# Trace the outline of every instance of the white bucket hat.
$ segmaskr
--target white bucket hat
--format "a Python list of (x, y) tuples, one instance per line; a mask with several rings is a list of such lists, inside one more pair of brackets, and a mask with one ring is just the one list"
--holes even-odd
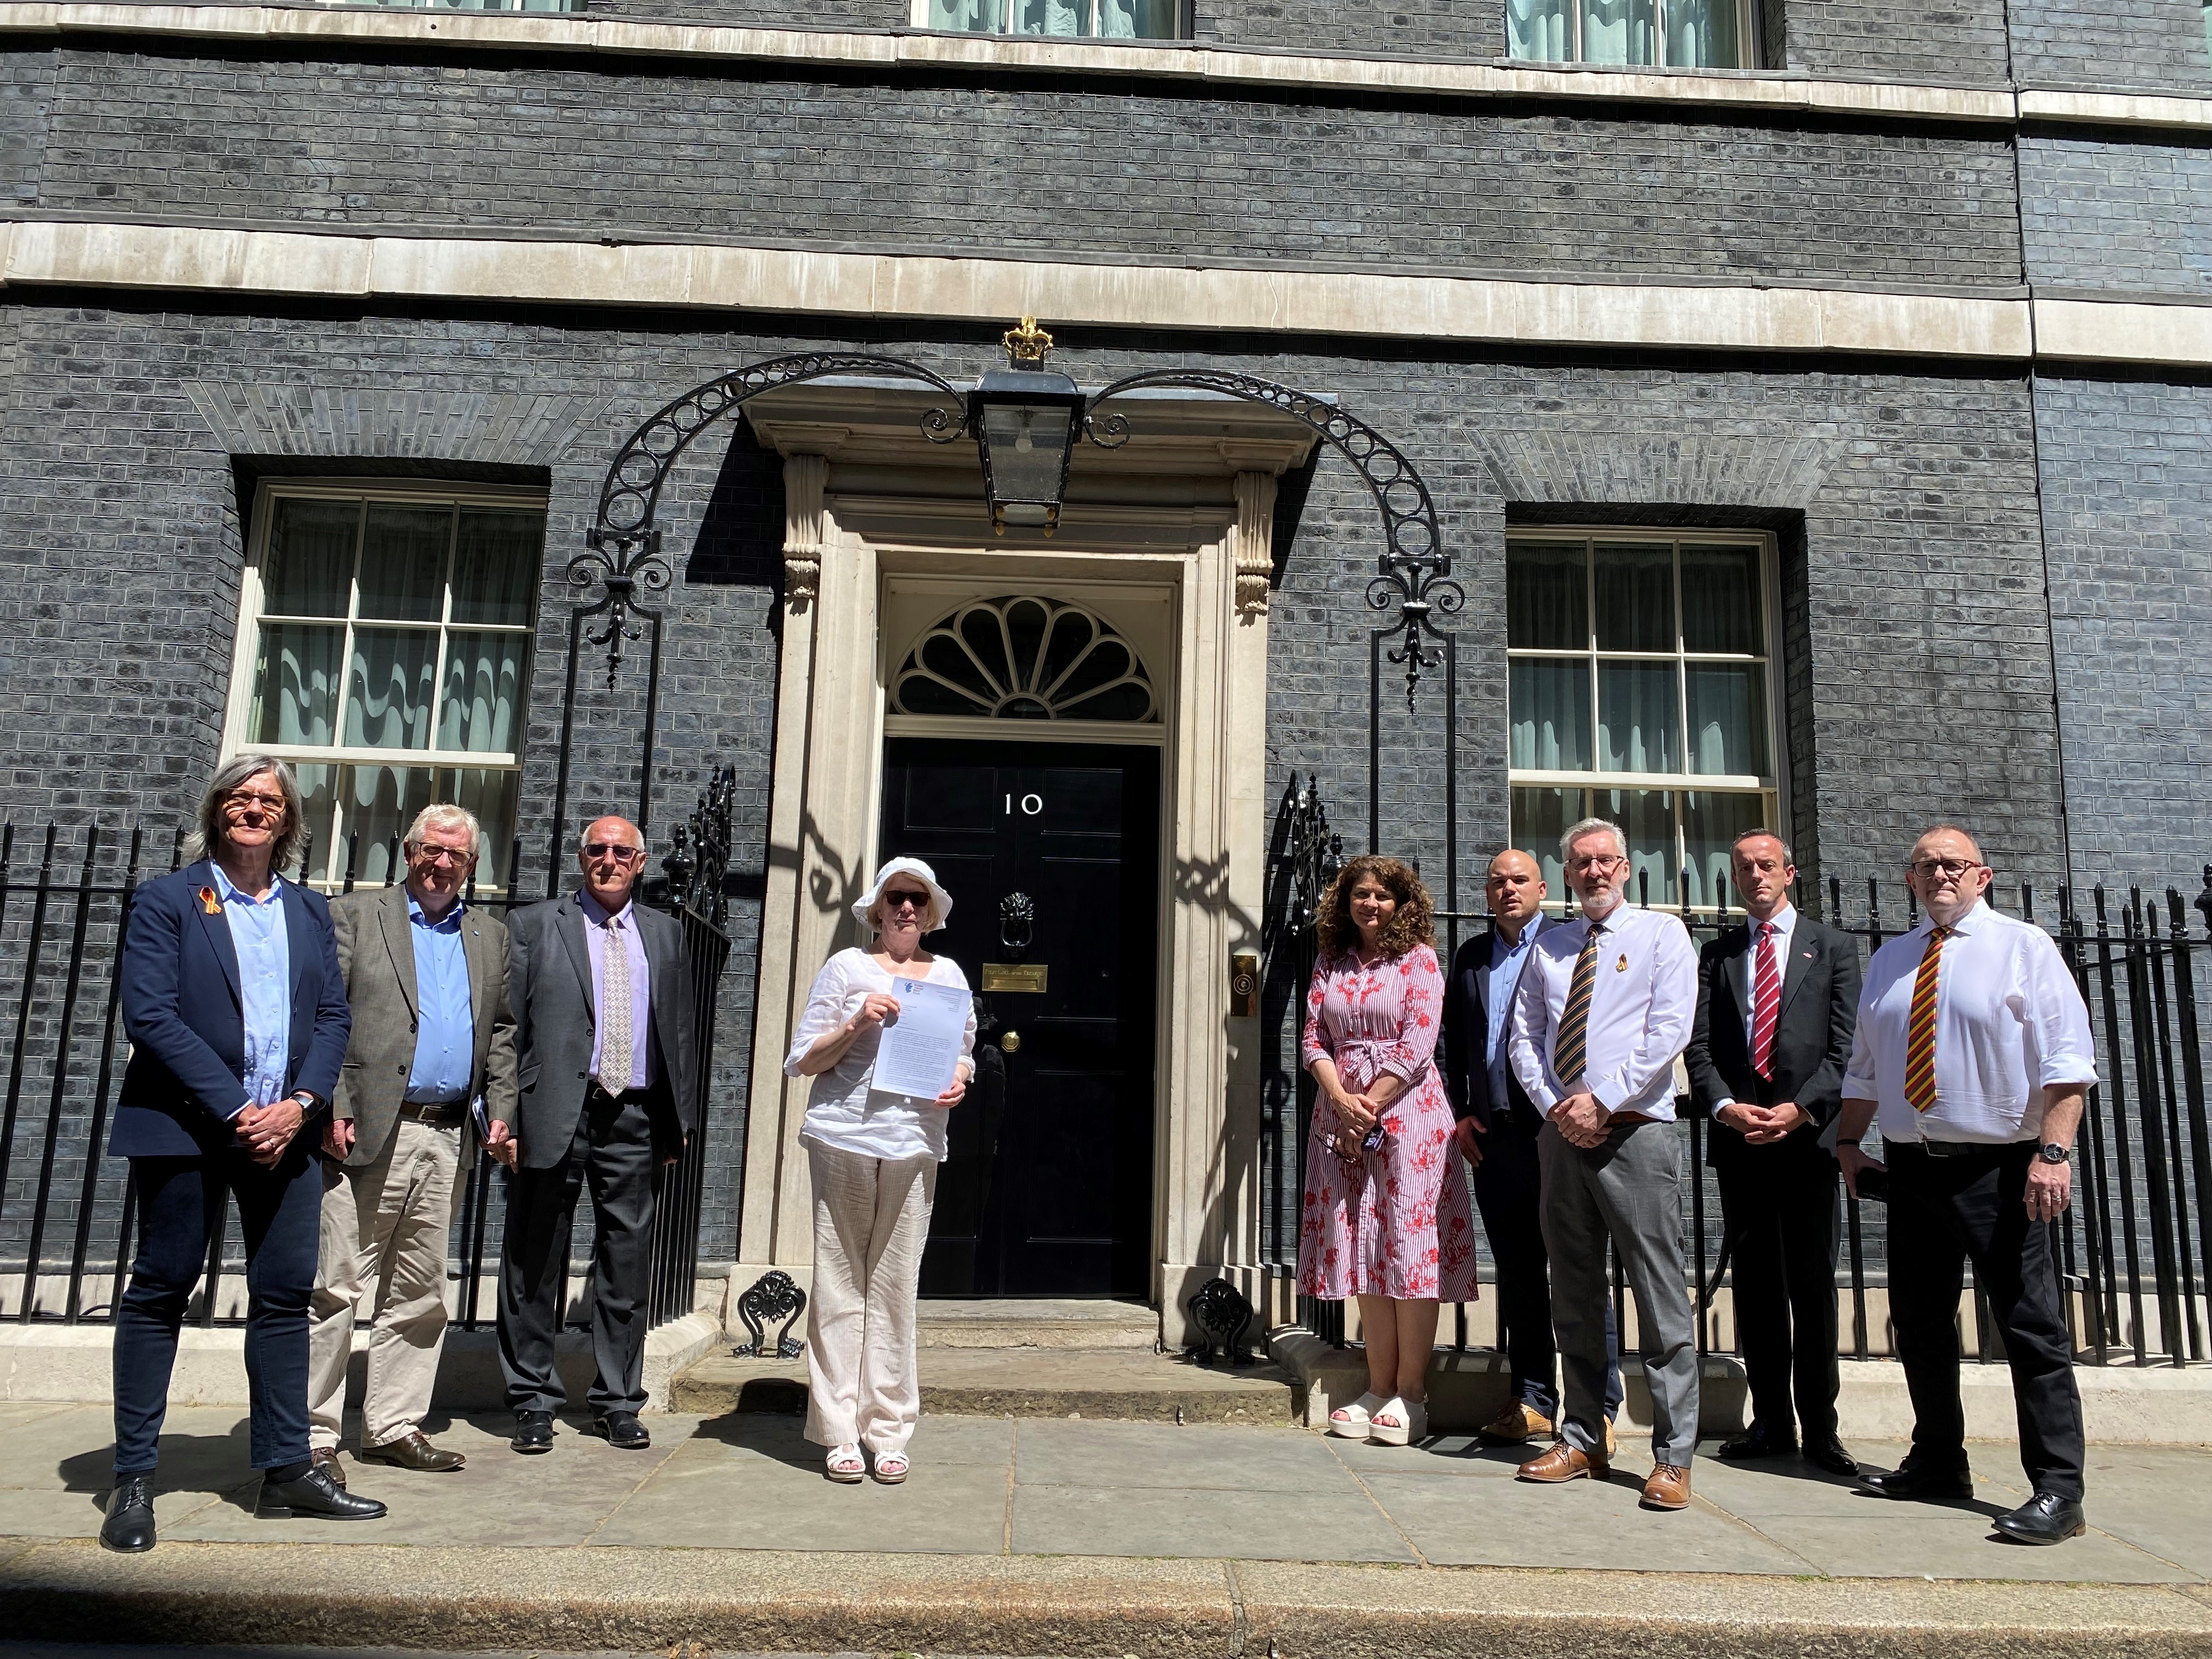
[(904, 873), (920, 881), (928, 890), (936, 921), (924, 929), (925, 933), (945, 926), (954, 901), (939, 884), (929, 864), (908, 856), (890, 860), (877, 872), (871, 888), (851, 906), (853, 914), (864, 927), (871, 927), (870, 913), (878, 902), (891, 877)]

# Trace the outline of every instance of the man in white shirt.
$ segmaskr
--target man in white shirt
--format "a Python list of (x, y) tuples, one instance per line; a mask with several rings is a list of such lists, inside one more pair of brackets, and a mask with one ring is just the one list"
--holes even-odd
[[(1868, 1171), (1887, 1171), (1891, 1316), (1917, 1419), (1911, 1452), (1896, 1472), (1866, 1477), (1865, 1489), (1891, 1498), (1964, 1498), (1972, 1494), (1960, 1392), (1957, 1316), (1967, 1257), (2001, 1331), (2013, 1378), (2023, 1462), (2035, 1496), (1994, 1525), (2017, 1541), (2051, 1545), (2082, 1532), (2084, 1436), (2070, 1346), (2057, 1282), (2051, 1226), (2070, 1201), (2070, 1149), (2096, 1070), (2088, 1011), (2054, 942), (2040, 929), (1993, 911), (1982, 901), (1993, 877), (1972, 837), (1954, 825), (1936, 825), (1913, 846), (1907, 877), (1927, 915), (1918, 927), (1876, 951), (1865, 975), (1839, 1121), (1838, 1161), (1855, 1194)], [(1859, 1142), (1878, 1113), (1886, 1165), (1866, 1154)]]
[(1539, 1136), (1544, 1237), (1551, 1264), (1553, 1316), (1565, 1389), (1559, 1443), (1517, 1471), (1522, 1480), (1550, 1484), (1607, 1472), (1602, 1418), (1606, 1372), (1607, 1239), (1612, 1239), (1637, 1302), (1654, 1418), (1654, 1472), (1643, 1490), (1645, 1508), (1672, 1510), (1687, 1507), (1698, 1415), (1698, 1362), (1680, 1247), (1682, 1151), (1674, 1127), (1674, 1066), (1690, 1038), (1698, 993), (1696, 951), (1677, 916), (1626, 906), (1627, 848), (1619, 827), (1600, 818), (1572, 824), (1560, 842), (1567, 884), (1582, 906), (1579, 919), (1544, 931), (1535, 941), (1516, 989), (1509, 1052), (1514, 1074), (1546, 1123)]

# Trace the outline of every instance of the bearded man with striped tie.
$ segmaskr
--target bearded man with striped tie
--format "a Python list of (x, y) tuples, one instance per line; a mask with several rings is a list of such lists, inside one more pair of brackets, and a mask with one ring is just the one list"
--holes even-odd
[[(1960, 1389), (1958, 1319), (1966, 1258), (2001, 1331), (2014, 1384), (2022, 1462), (2035, 1496), (1994, 1524), (2014, 1541), (2052, 1545), (2082, 1532), (2084, 1433), (2051, 1227), (2070, 1201), (2070, 1151), (2088, 1088), (2097, 1081), (2089, 1012), (2053, 940), (2039, 928), (1997, 913), (1983, 902), (1993, 876), (1972, 836), (1946, 823), (1923, 833), (1911, 851), (1907, 878), (1926, 915), (1920, 925), (1877, 951), (1868, 967), (1844, 1085), (1837, 1155), (1854, 1194), (1865, 1170), (1887, 1169), (1890, 1311), (1916, 1419), (1911, 1452), (1896, 1472), (1864, 1477), (1863, 1489), (1886, 1498), (1962, 1499), (1972, 1495)], [(1886, 1164), (1875, 1162), (1859, 1144), (1878, 1113)]]
[(1565, 1385), (1559, 1444), (1518, 1470), (1521, 1480), (1550, 1484), (1608, 1473), (1603, 1425), (1607, 1370), (1607, 1243), (1610, 1237), (1634, 1296), (1654, 1420), (1654, 1471), (1643, 1489), (1644, 1507), (1669, 1511), (1687, 1508), (1698, 1415), (1698, 1362), (1681, 1248), (1682, 1144), (1675, 1129), (1674, 1068), (1690, 1037), (1698, 988), (1696, 952), (1678, 916), (1627, 906), (1628, 848), (1618, 826), (1596, 817), (1573, 823), (1560, 839), (1565, 880), (1583, 915), (1539, 936), (1516, 991), (1509, 1053), (1514, 1073), (1546, 1122), (1538, 1137), (1543, 1235), (1551, 1265), (1553, 1319)]
[(1796, 871), (1788, 843), (1763, 827), (1738, 835), (1731, 850), (1732, 873), (1749, 921), (1723, 932), (1701, 952), (1697, 1019), (1686, 1058), (1693, 1099), (1711, 1115), (1711, 1150), (1728, 1229), (1735, 1313), (1753, 1414), (1747, 1433), (1721, 1444), (1717, 1455), (1731, 1462), (1796, 1455), (1835, 1475), (1856, 1475), (1858, 1466), (1837, 1436), (1839, 1203), (1837, 1162), (1821, 1137), (1838, 1115), (1862, 984), (1856, 944), (1850, 937), (1796, 912), (1789, 897)]

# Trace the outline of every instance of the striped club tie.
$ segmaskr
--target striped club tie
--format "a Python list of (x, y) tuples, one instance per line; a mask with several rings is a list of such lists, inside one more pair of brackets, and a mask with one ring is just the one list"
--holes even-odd
[(1554, 1053), (1554, 1071), (1561, 1083), (1571, 1088), (1578, 1085), (1586, 1068), (1588, 1017), (1594, 994), (1602, 926), (1592, 922), (1574, 967), (1566, 1002), (1562, 1012)]
[(1771, 1080), (1772, 1049), (1780, 1003), (1780, 979), (1774, 948), (1775, 925), (1770, 921), (1761, 923), (1759, 940), (1755, 958), (1752, 1058), (1753, 1068), (1760, 1078)]
[(1941, 955), (1950, 929), (1939, 926), (1933, 927), (1916, 976), (1909, 1019), (1905, 1090), (1905, 1100), (1918, 1112), (1925, 1113), (1936, 1103), (1936, 1034)]

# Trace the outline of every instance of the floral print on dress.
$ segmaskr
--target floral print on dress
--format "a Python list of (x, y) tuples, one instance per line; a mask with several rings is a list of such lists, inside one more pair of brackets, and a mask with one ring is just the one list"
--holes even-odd
[(1303, 1194), (1297, 1285), (1302, 1293), (1330, 1300), (1372, 1294), (1399, 1299), (1474, 1300), (1477, 1293), (1472, 1212), (1467, 1182), (1451, 1142), (1455, 1121), (1433, 1060), (1445, 983), (1434, 951), (1423, 945), (1363, 967), (1352, 954), (1322, 958), (1309, 991), (1300, 1062), (1331, 1059), (1347, 1093), (1360, 1094), (1386, 1071), (1408, 1084), (1384, 1111), (1385, 1146), (1347, 1164), (1328, 1146), (1336, 1115), (1325, 1097), (1316, 1102)]

